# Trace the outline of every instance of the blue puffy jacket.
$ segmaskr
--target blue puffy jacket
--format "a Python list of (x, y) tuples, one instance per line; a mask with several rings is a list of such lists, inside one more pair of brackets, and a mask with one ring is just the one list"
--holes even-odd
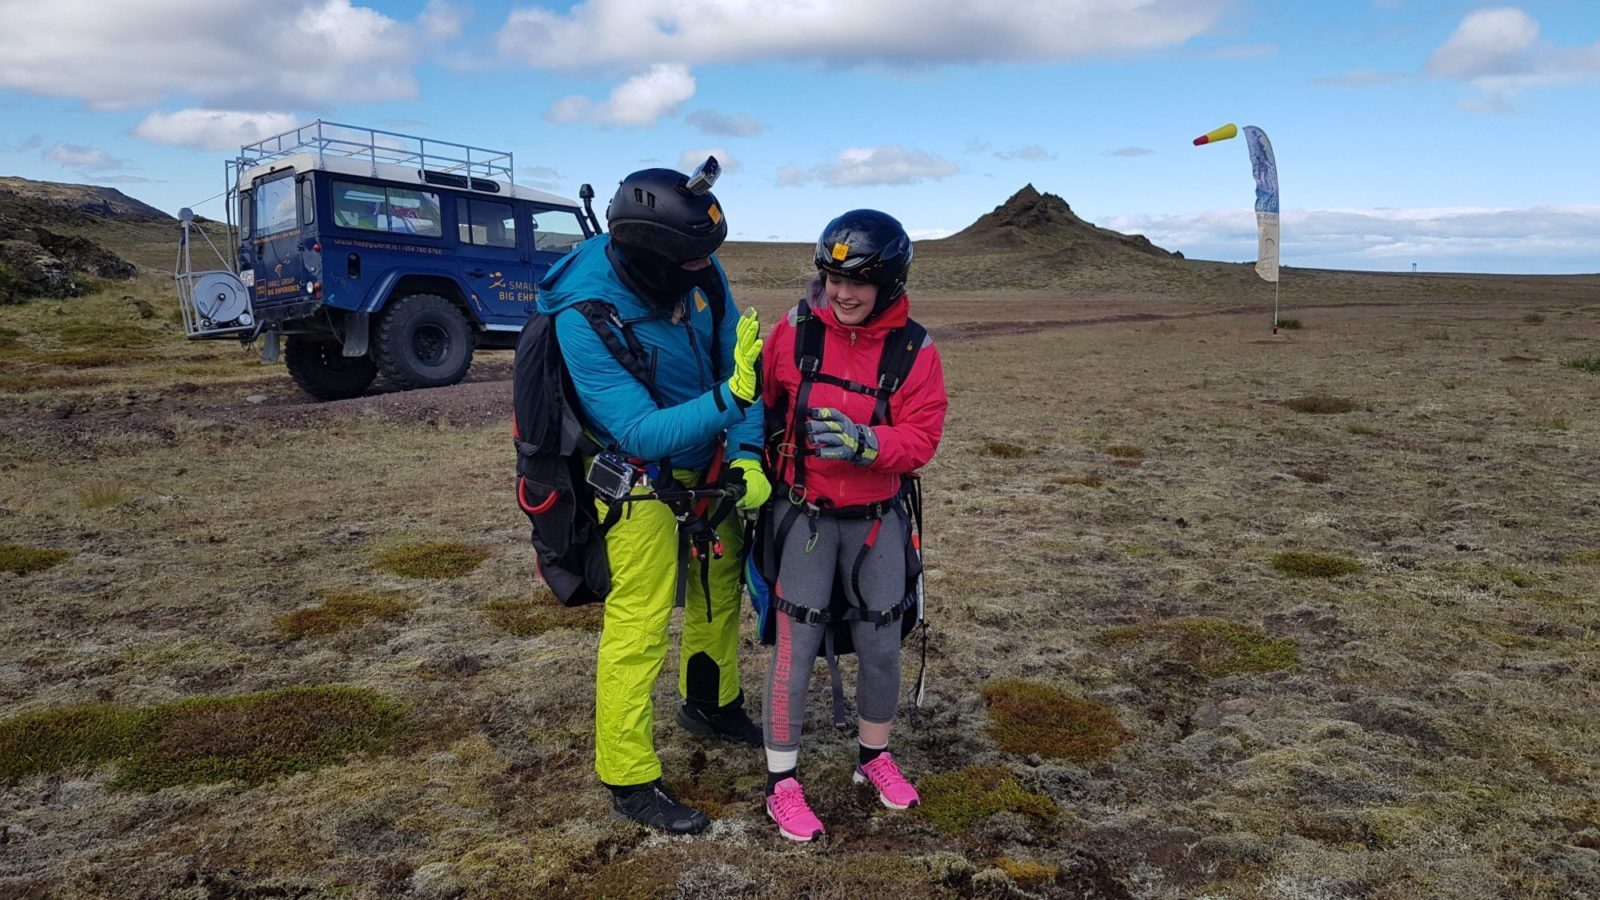
[[(604, 235), (585, 241), (556, 264), (538, 286), (537, 310), (555, 317), (557, 338), (575, 387), (583, 421), (602, 443), (613, 444), (628, 455), (655, 462), (668, 457), (675, 468), (703, 470), (709, 465), (717, 435), (728, 432), (728, 459), (760, 458), (764, 410), (761, 399), (742, 411), (725, 383), (732, 372), (738, 313), (719, 262), (712, 258), (727, 303), (720, 336), (720, 359), (711, 360), (712, 317), (707, 296), (697, 288), (684, 297), (685, 318), (677, 324), (626, 288), (613, 270), (605, 250), (611, 237)], [(595, 299), (613, 306), (653, 360), (654, 386), (666, 407), (658, 408), (645, 387), (614, 358), (574, 304)]]

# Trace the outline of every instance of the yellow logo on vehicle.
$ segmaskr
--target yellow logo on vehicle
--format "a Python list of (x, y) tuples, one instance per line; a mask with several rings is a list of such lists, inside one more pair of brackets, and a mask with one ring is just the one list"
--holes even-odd
[(713, 203), (710, 207), (708, 213), (709, 216), (714, 225), (721, 223), (723, 217), (717, 204)]
[(844, 243), (835, 243), (832, 249), (832, 258), (837, 261), (842, 261), (847, 258), (849, 251), (849, 246)]

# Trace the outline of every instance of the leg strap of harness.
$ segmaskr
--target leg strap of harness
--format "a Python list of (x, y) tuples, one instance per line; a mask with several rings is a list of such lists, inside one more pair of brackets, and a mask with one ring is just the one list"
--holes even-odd
[(824, 648), (831, 681), (833, 722), (836, 729), (846, 730), (849, 726), (843, 686), (839, 663), (835, 650), (833, 630), (830, 626), (824, 634)]
[(776, 611), (787, 615), (800, 624), (809, 625), (827, 624), (831, 618), (829, 609), (818, 609), (799, 605), (778, 596), (773, 597), (773, 607)]

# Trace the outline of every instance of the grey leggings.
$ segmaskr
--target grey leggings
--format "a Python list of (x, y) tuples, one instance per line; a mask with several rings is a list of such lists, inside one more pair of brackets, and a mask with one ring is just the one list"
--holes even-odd
[[(774, 593), (796, 605), (814, 609), (828, 608), (836, 576), (851, 602), (874, 612), (890, 609), (904, 599), (906, 524), (901, 515), (893, 511), (881, 518), (881, 529), (860, 570), (861, 598), (853, 595), (851, 570), (875, 522), (870, 519), (816, 518), (816, 539), (807, 550), (812, 534), (806, 517), (797, 518), (781, 549), (780, 577)], [(766, 682), (764, 713), (765, 747), (781, 751), (799, 749), (810, 679), (827, 624), (804, 624), (779, 610), (775, 613), (776, 641)], [(852, 621), (850, 627), (859, 662), (855, 703), (861, 720), (879, 724), (891, 722), (896, 714), (900, 683), (901, 624), (897, 621), (879, 628), (870, 622)]]

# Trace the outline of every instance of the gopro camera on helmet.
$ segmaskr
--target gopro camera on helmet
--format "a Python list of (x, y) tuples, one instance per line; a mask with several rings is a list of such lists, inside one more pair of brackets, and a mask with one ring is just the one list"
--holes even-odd
[(708, 157), (701, 165), (697, 167), (687, 180), (684, 189), (694, 196), (701, 196), (710, 191), (720, 174), (721, 167), (714, 155)]

